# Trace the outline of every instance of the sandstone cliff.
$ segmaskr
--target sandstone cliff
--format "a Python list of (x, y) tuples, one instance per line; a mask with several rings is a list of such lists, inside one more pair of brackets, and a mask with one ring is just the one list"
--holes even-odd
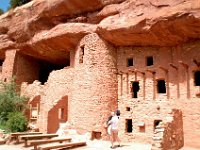
[(131, 45), (140, 46), (172, 46), (200, 38), (200, 0), (167, 0), (163, 1), (155, 0), (85, 0), (84, 2), (81, 0), (34, 0), (29, 3), (8, 12), (0, 17), (0, 58), (4, 59), (4, 51), (10, 49), (17, 49), (22, 53), (46, 60), (57, 63), (63, 63), (66, 58), (69, 54), (69, 50), (74, 49), (79, 41), (88, 33), (96, 32), (106, 40), (111, 43), (118, 46), (127, 46)]

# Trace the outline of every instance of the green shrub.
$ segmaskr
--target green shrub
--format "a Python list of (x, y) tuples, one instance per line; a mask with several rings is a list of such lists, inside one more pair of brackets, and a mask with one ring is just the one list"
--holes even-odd
[(20, 112), (24, 111), (27, 107), (27, 102), (28, 98), (20, 96), (20, 94), (16, 91), (17, 87), (16, 82), (15, 84), (14, 79), (7, 83), (1, 82), (0, 83), (0, 123), (8, 120), (8, 114), (11, 112)]
[(6, 123), (6, 127), (7, 127), (9, 131), (14, 132), (22, 132), (26, 130), (27, 128), (27, 126), (28, 122), (26, 117), (20, 112), (13, 112), (8, 114), (8, 119)]
[(0, 128), (2, 128), (6, 127), (8, 131), (5, 132), (9, 132), (24, 131), (26, 128), (27, 122), (26, 118), (23, 114), (28, 107), (27, 102), (28, 98), (21, 96), (20, 95), (17, 91), (17, 86), (13, 78), (9, 83), (0, 82)]
[(14, 7), (20, 6), (29, 2), (31, 1), (29, 0), (10, 0), (10, 4), (11, 8), (16, 8)]

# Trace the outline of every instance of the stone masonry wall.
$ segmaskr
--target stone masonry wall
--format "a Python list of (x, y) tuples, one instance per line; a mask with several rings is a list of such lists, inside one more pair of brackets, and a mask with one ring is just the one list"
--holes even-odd
[(107, 120), (108, 116), (109, 116), (111, 111), (114, 111), (117, 107), (117, 86), (116, 63), (116, 51), (113, 47), (103, 40), (96, 34), (89, 34), (82, 39), (75, 52), (74, 69), (75, 74), (74, 75), (74, 79), (72, 93), (72, 97), (70, 103), (71, 108), (70, 115), (70, 120), (72, 124), (75, 128), (79, 128), (86, 131), (93, 132), (91, 131), (97, 132), (101, 132), (102, 136), (105, 137), (107, 132), (103, 126)]
[[(65, 96), (69, 96), (70, 98), (70, 93), (72, 85), (73, 79), (73, 68), (65, 68), (63, 69), (51, 72), (49, 76), (48, 80), (44, 86), (43, 91), (43, 95), (41, 98), (40, 106), (42, 109), (39, 116), (38, 123), (42, 132), (48, 132), (46, 133), (53, 132), (47, 129), (52, 128), (48, 126), (54, 126), (53, 122), (50, 123), (52, 124), (48, 124), (48, 114), (51, 109)], [(70, 109), (66, 112), (69, 113)], [(55, 129), (54, 130), (55, 132)]]
[[(53, 115), (57, 116), (59, 107), (58, 109), (57, 105), (58, 103), (63, 97), (71, 95), (70, 94), (71, 88), (73, 80), (72, 78), (73, 76), (73, 68), (67, 67), (66, 68), (59, 70), (54, 71), (50, 73), (49, 77), (47, 82), (43, 85), (38, 81), (34, 81), (33, 84), (31, 84), (23, 83), (21, 87), (21, 93), (22, 95), (26, 95), (30, 97), (30, 102), (35, 97), (39, 95), (41, 96), (40, 105), (40, 110), (37, 122), (39, 128), (41, 132), (46, 133), (51, 133), (56, 131), (55, 127), (56, 128), (58, 129), (59, 125), (58, 126), (59, 123), (55, 121), (56, 122), (51, 121), (51, 123), (48, 123), (50, 118), (50, 120), (52, 120), (50, 116), (48, 119), (49, 114)], [(67, 111), (65, 111), (68, 117), (70, 117), (68, 115), (70, 110), (69, 106)], [(52, 111), (56, 111), (56, 113), (52, 114)], [(56, 107), (56, 109), (53, 108)]]
[[(123, 140), (130, 141), (137, 141), (151, 143), (151, 139), (154, 126), (154, 120), (163, 120), (167, 112), (174, 108), (180, 109), (183, 113), (183, 122), (184, 130), (185, 144), (195, 146), (199, 148), (200, 146), (196, 137), (199, 137), (199, 110), (200, 104), (198, 95), (200, 91), (199, 86), (195, 86), (194, 79), (194, 72), (200, 70), (195, 62), (200, 60), (200, 42), (193, 42), (175, 47), (165, 47), (161, 48), (155, 47), (122, 47), (118, 49), (118, 99), (119, 103), (118, 104), (121, 111), (121, 123), (120, 127), (121, 133), (120, 133)], [(157, 80), (160, 79), (165, 80), (166, 93), (158, 93), (157, 88)], [(132, 86), (131, 82), (133, 82), (138, 80), (139, 84), (138, 98), (132, 98)], [(133, 129), (132, 133), (126, 133), (126, 119), (132, 119), (132, 127)], [(146, 66), (146, 56), (153, 56), (154, 62), (153, 66)], [(127, 58), (133, 58), (134, 62), (134, 66), (130, 67), (127, 67)], [(145, 130), (140, 131), (141, 125), (145, 124)], [(193, 141), (188, 137), (195, 137)]]
[(15, 63), (17, 50), (15, 49), (11, 50), (7, 50), (5, 53), (5, 60), (2, 67), (2, 77), (3, 81), (7, 81), (12, 77), (13, 77), (15, 69)]
[(180, 110), (176, 109), (176, 111), (174, 108), (170, 114), (166, 114), (165, 120), (157, 125), (154, 131), (153, 141), (152, 146), (152, 150), (164, 150), (175, 149), (173, 150), (180, 149), (182, 146), (183, 148), (184, 143), (183, 126), (182, 113)]

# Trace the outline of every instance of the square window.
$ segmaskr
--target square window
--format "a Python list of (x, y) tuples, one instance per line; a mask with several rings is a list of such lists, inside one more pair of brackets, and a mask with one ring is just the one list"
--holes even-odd
[(127, 67), (133, 66), (134, 64), (133, 58), (128, 58), (127, 61)]
[(153, 56), (150, 56), (146, 57), (146, 65), (148, 66), (152, 66), (154, 62), (153, 61)]
[(130, 107), (126, 107), (126, 111), (130, 111), (132, 109)]
[(196, 71), (194, 74), (194, 82), (195, 86), (200, 86), (200, 71)]

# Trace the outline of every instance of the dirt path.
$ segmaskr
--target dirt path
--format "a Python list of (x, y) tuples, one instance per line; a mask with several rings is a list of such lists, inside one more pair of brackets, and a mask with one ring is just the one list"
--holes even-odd
[[(92, 141), (88, 141), (87, 143), (87, 146), (75, 148), (75, 149), (80, 150), (111, 150), (110, 146), (111, 146), (110, 142), (106, 141), (96, 140)], [(151, 145), (146, 144), (134, 143), (122, 143), (122, 146), (121, 147), (117, 147), (114, 149), (119, 150), (134, 150), (132, 149), (137, 150), (151, 150)], [(19, 144), (21, 145), (2, 145), (0, 146), (0, 150), (31, 150), (34, 148), (32, 147), (25, 148), (24, 149), (23, 144)]]

